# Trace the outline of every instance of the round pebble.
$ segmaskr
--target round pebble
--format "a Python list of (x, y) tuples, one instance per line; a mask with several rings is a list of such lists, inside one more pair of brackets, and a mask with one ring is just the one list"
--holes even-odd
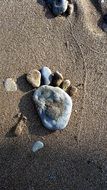
[(52, 11), (55, 16), (61, 15), (61, 14), (66, 12), (68, 5), (68, 1), (66, 0), (54, 0), (53, 6), (52, 7)]
[(69, 91), (70, 92), (68, 92), (70, 96), (75, 96), (76, 95), (78, 91), (77, 87), (73, 86), (70, 86)]
[(27, 75), (27, 81), (34, 87), (39, 87), (41, 83), (41, 74), (38, 70), (34, 69), (30, 71)]
[(40, 69), (42, 80), (42, 84), (45, 85), (49, 85), (51, 83), (52, 79), (52, 74), (51, 70), (47, 67), (42, 67), (41, 71)]
[(74, 11), (74, 4), (69, 4), (67, 10), (68, 15), (71, 15)]
[(66, 0), (45, 0), (48, 6), (51, 10), (54, 15), (56, 16), (61, 15), (61, 14), (66, 12), (68, 5), (68, 1)]
[(68, 87), (69, 88), (71, 84), (70, 80), (64, 80), (61, 85), (61, 88), (65, 91), (67, 91)]
[(13, 79), (11, 78), (7, 78), (4, 83), (4, 84), (6, 91), (12, 91), (10, 92), (14, 91), (17, 91), (17, 85)]
[(54, 87), (45, 85), (43, 86), (42, 86), (35, 91), (34, 94), (33, 98), (37, 108), (38, 113), (42, 122), (43, 126), (49, 129), (50, 130), (60, 130), (64, 129), (67, 125), (69, 121), (70, 116), (72, 111), (72, 100), (71, 98), (65, 91), (58, 87)]
[(35, 152), (36, 152), (44, 147), (44, 146), (43, 142), (39, 141), (37, 141), (33, 144), (32, 151)]
[(57, 71), (56, 71), (53, 76), (52, 81), (52, 85), (55, 86), (60, 86), (63, 80), (63, 77), (61, 73)]

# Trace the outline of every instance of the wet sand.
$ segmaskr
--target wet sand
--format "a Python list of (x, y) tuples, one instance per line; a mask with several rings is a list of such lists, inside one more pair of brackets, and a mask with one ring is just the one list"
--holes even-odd
[[(0, 189), (3, 190), (53, 190), (107, 190), (107, 34), (102, 31), (98, 25), (101, 19), (101, 11), (99, 10), (97, 1), (81, 0), (77, 1), (74, 14), (68, 17), (58, 17), (54, 18), (49, 10), (45, 8), (43, 1), (13, 0), (7, 1), (1, 0), (0, 3), (0, 99), (1, 97), (0, 106), (0, 182)], [(78, 96), (73, 98), (73, 111), (67, 128), (60, 132), (58, 131), (52, 133), (43, 128), (36, 111), (32, 99), (32, 87), (26, 82), (25, 73), (34, 68), (40, 69), (43, 66), (47, 66), (54, 71), (59, 70), (65, 78), (70, 79), (72, 84), (78, 87)], [(20, 112), (27, 117), (27, 123), (22, 123), (24, 127), (23, 133), (16, 138), (10, 134), (11, 128), (15, 126), (19, 120), (16, 115)], [(6, 92), (2, 82), (8, 77), (14, 79), (18, 85), (18, 90), (15, 92)], [(34, 141), (42, 140), (46, 146), (35, 154), (31, 150)]]

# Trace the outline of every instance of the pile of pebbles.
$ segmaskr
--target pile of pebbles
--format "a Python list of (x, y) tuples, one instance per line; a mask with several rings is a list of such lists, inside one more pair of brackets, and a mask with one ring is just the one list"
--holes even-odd
[(73, 96), (73, 95), (77, 94), (77, 88), (74, 86), (72, 86), (70, 80), (66, 79), (64, 79), (63, 75), (58, 71), (57, 71), (53, 73), (52, 72), (49, 68), (44, 66), (41, 70), (34, 69), (29, 72), (26, 76), (27, 80), (34, 88), (38, 88), (42, 85), (49, 85), (55, 87), (59, 87), (64, 90), (64, 91), (68, 93), (69, 96)]
[(72, 98), (71, 96), (77, 93), (77, 88), (73, 86), (71, 86), (71, 84), (70, 80), (64, 78), (61, 73), (57, 71), (53, 73), (52, 72), (48, 67), (42, 67), (40, 71), (35, 69), (31, 70), (27, 75), (26, 77), (28, 82), (35, 88), (36, 88), (34, 92), (33, 99), (35, 103), (38, 113), (44, 127), (48, 129), (53, 131), (57, 130), (61, 130), (65, 128), (67, 125), (69, 121), (72, 110)]

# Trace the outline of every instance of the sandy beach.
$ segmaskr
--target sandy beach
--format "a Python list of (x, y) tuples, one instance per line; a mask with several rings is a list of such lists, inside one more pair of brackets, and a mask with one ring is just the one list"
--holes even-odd
[[(0, 190), (107, 190), (107, 33), (103, 32), (99, 25), (102, 14), (97, 1), (91, 0), (80, 0), (76, 1), (74, 14), (68, 17), (60, 16), (55, 18), (42, 0), (8, 0), (1, 0), (0, 3), (0, 113)], [(47, 66), (53, 71), (59, 70), (65, 78), (70, 80), (72, 84), (78, 88), (78, 95), (73, 98), (73, 109), (68, 126), (63, 131), (50, 132), (43, 127), (40, 121), (32, 99), (32, 86), (26, 80), (25, 74), (34, 68), (39, 69), (43, 66)], [(22, 122), (24, 129), (22, 134), (16, 137), (11, 135), (11, 130), (18, 122), (18, 113), (22, 113), (27, 118), (27, 122)], [(13, 78), (17, 82), (18, 90), (14, 92), (6, 92), (3, 83), (8, 78)], [(45, 145), (43, 149), (34, 154), (32, 151), (32, 145), (36, 140), (41, 140)]]

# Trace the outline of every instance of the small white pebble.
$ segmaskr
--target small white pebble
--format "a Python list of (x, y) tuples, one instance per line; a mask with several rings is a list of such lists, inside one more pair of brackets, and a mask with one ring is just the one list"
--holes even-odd
[(7, 78), (4, 83), (4, 88), (5, 86), (6, 91), (12, 91), (10, 92), (14, 91), (17, 91), (17, 85), (13, 79), (11, 78)]
[(77, 114), (79, 112), (76, 110), (73, 111)]
[(37, 141), (33, 144), (32, 151), (35, 152), (43, 148), (44, 146), (43, 142), (39, 141)]

